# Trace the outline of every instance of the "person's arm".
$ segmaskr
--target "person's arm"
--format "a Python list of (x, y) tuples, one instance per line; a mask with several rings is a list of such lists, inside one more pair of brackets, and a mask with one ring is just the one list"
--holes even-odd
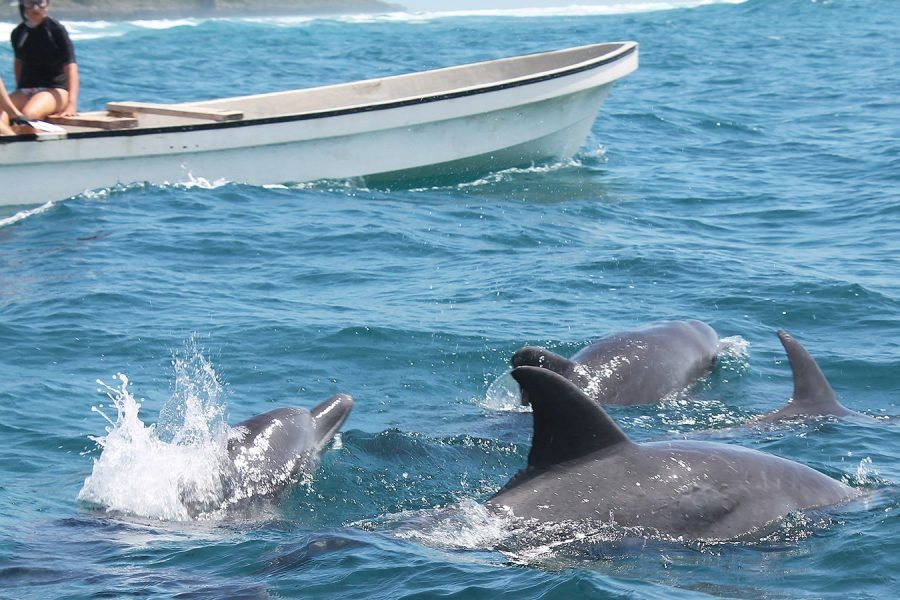
[(57, 114), (61, 116), (72, 116), (77, 114), (78, 97), (80, 88), (79, 74), (75, 52), (71, 39), (65, 27), (57, 23), (54, 32), (57, 38), (57, 47), (64, 49), (65, 56), (64, 59), (65, 66), (64, 67), (67, 84), (68, 98), (67, 104), (60, 109)]
[(7, 114), (12, 125), (22, 125), (27, 124), (22, 114), (12, 101), (8, 94), (2, 79), (0, 79), (0, 112), (3, 112)]
[(9, 113), (14, 116), (18, 113), (9, 96), (2, 79), (0, 79), (0, 110)]
[(77, 110), (79, 87), (79, 76), (77, 63), (72, 62), (65, 66), (68, 83), (68, 104), (58, 113), (62, 116), (72, 116), (77, 114)]

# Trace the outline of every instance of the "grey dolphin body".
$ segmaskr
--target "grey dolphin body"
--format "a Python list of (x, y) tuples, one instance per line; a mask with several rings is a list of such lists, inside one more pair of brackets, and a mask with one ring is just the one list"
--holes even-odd
[(631, 441), (597, 403), (564, 377), (546, 369), (519, 366), (511, 374), (526, 392), (533, 409), (534, 429), (527, 467), (486, 503), (490, 506), (509, 508), (515, 516), (550, 522), (593, 520), (642, 529), (642, 533), (687, 540), (728, 540), (748, 536), (794, 511), (834, 505), (857, 497), (858, 491), (801, 464), (761, 452), (725, 444), (697, 441), (674, 441), (637, 444)]
[(706, 374), (715, 363), (719, 346), (718, 336), (714, 329), (700, 320), (659, 322), (637, 330), (617, 333), (598, 340), (580, 350), (569, 359), (542, 348), (526, 346), (515, 352), (511, 360), (512, 367), (529, 366), (542, 367), (555, 372), (572, 381), (596, 401), (602, 404), (632, 405), (658, 402), (667, 395), (684, 389)]
[(314, 469), (319, 453), (335, 435), (350, 413), (353, 403), (349, 395), (339, 394), (331, 397), (311, 410), (297, 407), (278, 408), (243, 421), (234, 426), (228, 441), (228, 455), (232, 463), (229, 476), (232, 489), (230, 496), (234, 499), (274, 494), (296, 480), (299, 475), (310, 472)]
[(751, 422), (761, 422), (772, 423), (806, 417), (826, 416), (849, 417), (868, 419), (872, 418), (846, 408), (838, 400), (831, 386), (815, 360), (803, 346), (785, 330), (778, 330), (778, 336), (787, 354), (793, 375), (794, 385), (792, 396), (786, 405), (775, 412), (755, 418)]

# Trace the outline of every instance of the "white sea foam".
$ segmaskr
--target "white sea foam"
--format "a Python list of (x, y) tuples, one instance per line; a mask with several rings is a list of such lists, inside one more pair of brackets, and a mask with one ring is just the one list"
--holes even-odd
[(369, 21), (416, 21), (474, 17), (478, 18), (495, 17), (520, 18), (533, 18), (579, 16), (605, 16), (671, 10), (681, 8), (692, 8), (717, 2), (699, 0), (695, 2), (648, 2), (597, 4), (572, 4), (564, 6), (552, 6), (509, 8), (478, 8), (445, 10), (429, 12), (401, 13), (388, 13), (381, 15), (356, 16), (353, 20), (358, 22)]
[(509, 179), (515, 176), (525, 174), (541, 174), (550, 173), (564, 169), (581, 166), (581, 162), (575, 158), (565, 160), (539, 164), (533, 164), (527, 167), (513, 167), (493, 172), (482, 178), (475, 180), (458, 184), (454, 187), (458, 189), (463, 189), (471, 187), (477, 187), (501, 182)]
[(186, 180), (170, 184), (176, 187), (188, 189), (196, 188), (203, 189), (215, 189), (222, 187), (231, 183), (228, 179), (221, 178), (211, 181), (205, 178), (195, 176), (190, 172), (186, 172)]
[[(479, 549), (492, 547), (507, 536), (512, 517), (489, 509), (483, 505), (471, 499), (466, 499), (457, 504), (419, 518), (411, 519), (409, 524), (396, 530), (394, 534), (401, 539), (411, 539), (433, 547), (452, 549)], [(399, 520), (411, 515), (398, 515)]]
[[(408, 0), (403, 3), (408, 10), (382, 13), (335, 15), (310, 15), (249, 17), (151, 19), (127, 21), (91, 21), (63, 20), (74, 42), (123, 36), (131, 32), (145, 30), (164, 30), (182, 27), (195, 27), (212, 20), (264, 24), (280, 27), (304, 27), (319, 21), (334, 21), (352, 24), (387, 23), (417, 23), (452, 18), (480, 18), (489, 17), (512, 18), (532, 18), (578, 16), (604, 16), (688, 9), (715, 4), (741, 4), (747, 0), (584, 0), (574, 3), (563, 0), (497, 0), (490, 2), (436, 0)], [(0, 37), (7, 39), (16, 23), (0, 23)]]
[(450, 18), (487, 17), (532, 18), (570, 16), (602, 16), (652, 12), (699, 7), (712, 4), (741, 4), (747, 0), (672, 0), (664, 1), (642, 0), (598, 0), (575, 3), (564, 0), (555, 1), (551, 0), (533, 1), (524, 0), (464, 1), (407, 0), (404, 4), (408, 10), (387, 13), (346, 15), (331, 18), (346, 22), (364, 23), (379, 22), (417, 22)]
[(124, 36), (128, 31), (114, 23), (106, 21), (67, 21), (65, 24), (70, 37), (75, 41), (92, 40)]
[(180, 27), (190, 26), (191, 27), (196, 26), (203, 21), (202, 20), (194, 19), (156, 19), (152, 20), (142, 20), (132, 21), (131, 24), (140, 28), (156, 30), (162, 30)]
[(44, 204), (36, 208), (25, 209), (7, 217), (0, 218), (0, 228), (2, 228), (13, 224), (35, 215), (43, 213), (50, 209), (55, 203), (51, 201)]
[(750, 342), (738, 335), (725, 337), (719, 340), (719, 345), (718, 352), (720, 357), (726, 357), (745, 362), (749, 354)]
[(424, 187), (413, 187), (408, 190), (412, 192), (432, 191), (445, 189), (462, 190), (487, 186), (503, 183), (522, 175), (551, 173), (569, 168), (577, 168), (582, 166), (582, 162), (576, 158), (566, 160), (537, 164), (525, 167), (513, 167), (491, 172), (479, 178), (459, 183), (442, 184)]

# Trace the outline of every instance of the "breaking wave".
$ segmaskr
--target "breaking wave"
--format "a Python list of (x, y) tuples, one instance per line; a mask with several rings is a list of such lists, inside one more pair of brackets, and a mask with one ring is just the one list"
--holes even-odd
[[(130, 33), (151, 30), (157, 31), (186, 27), (196, 27), (209, 21), (257, 23), (278, 27), (304, 27), (322, 21), (366, 24), (379, 22), (388, 23), (413, 23), (455, 18), (522, 18), (604, 16), (654, 12), (682, 9), (690, 9), (715, 4), (741, 4), (747, 0), (597, 0), (578, 3), (548, 0), (541, 6), (526, 6), (535, 3), (524, 0), (517, 6), (509, 6), (512, 2), (501, 2), (507, 6), (484, 8), (484, 2), (450, 2), (438, 9), (432, 9), (436, 2), (406, 2), (408, 9), (394, 12), (335, 15), (307, 15), (251, 17), (145, 19), (124, 21), (100, 20), (95, 21), (63, 20), (73, 40), (78, 41), (120, 37)], [(0, 23), (0, 35), (8, 38), (16, 23)], [(427, 5), (430, 9), (418, 9)]]
[(9, 216), (0, 217), (0, 228), (2, 228), (19, 222), (29, 217), (43, 213), (49, 210), (55, 203), (51, 201), (37, 207), (19, 211)]

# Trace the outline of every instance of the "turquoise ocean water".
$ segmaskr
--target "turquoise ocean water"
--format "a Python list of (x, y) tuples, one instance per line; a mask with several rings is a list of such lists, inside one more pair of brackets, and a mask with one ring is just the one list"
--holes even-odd
[[(641, 67), (614, 87), (585, 146), (572, 161), (514, 169), (424, 188), (370, 189), (353, 180), (266, 187), (198, 180), (103, 190), (39, 208), (11, 207), (0, 213), (0, 598), (573, 598), (891, 598), (900, 594), (900, 378), (900, 47), (894, 2), (886, 0), (749, 0), (742, 3), (615, 3), (600, 8), (408, 14), (346, 18), (70, 23), (81, 66), (83, 111), (114, 100), (185, 101), (351, 80), (594, 42), (629, 39), (641, 43)], [(522, 531), (479, 506), (526, 462), (532, 416), (516, 409), (505, 372), (511, 352), (527, 342), (568, 354), (609, 332), (670, 318), (701, 318), (733, 341), (732, 350), (691, 394), (650, 406), (610, 409), (634, 439), (709, 438), (786, 456), (867, 491), (864, 500), (834, 510), (792, 515), (760, 541), (723, 544), (672, 544), (599, 535)], [(282, 405), (310, 406), (339, 391), (355, 396), (355, 410), (309, 482), (298, 483), (280, 503), (262, 503), (235, 514), (186, 515), (174, 489), (203, 483), (221, 426)], [(818, 421), (766, 429), (734, 428), (746, 418), (781, 406), (791, 393), (791, 374), (774, 331), (790, 330), (816, 357), (845, 405), (879, 419), (871, 422)], [(11, 65), (11, 51), (3, 45), (0, 64)]]

